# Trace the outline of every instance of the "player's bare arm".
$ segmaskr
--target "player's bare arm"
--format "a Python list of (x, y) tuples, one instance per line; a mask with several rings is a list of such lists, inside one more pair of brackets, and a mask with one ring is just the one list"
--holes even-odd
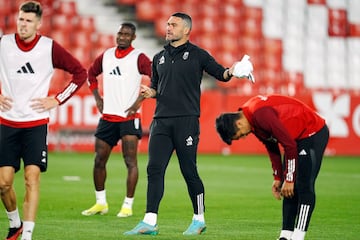
[(12, 99), (8, 97), (4, 96), (0, 94), (0, 111), (7, 111), (11, 109), (12, 105), (11, 102), (12, 104)]
[(127, 117), (128, 116), (135, 114), (139, 108), (140, 108), (141, 104), (145, 98), (141, 93), (140, 93), (138, 97), (134, 103), (129, 108), (124, 111), (128, 113)]
[(96, 105), (100, 113), (103, 113), (103, 99), (100, 95), (98, 91), (98, 89), (94, 89), (92, 92), (96, 102)]
[(156, 90), (145, 85), (141, 85), (140, 91), (141, 95), (145, 98), (152, 98), (156, 96)]
[(53, 108), (57, 107), (59, 104), (58, 100), (55, 99), (55, 97), (48, 97), (44, 98), (36, 98), (31, 100), (32, 102), (32, 104), (30, 106), (32, 109), (40, 113), (43, 112), (50, 110)]

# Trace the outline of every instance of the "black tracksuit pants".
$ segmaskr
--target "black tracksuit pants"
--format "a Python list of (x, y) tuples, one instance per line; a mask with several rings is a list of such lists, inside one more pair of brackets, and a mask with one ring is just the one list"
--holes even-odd
[(159, 205), (164, 193), (164, 180), (165, 172), (174, 150), (177, 155), (181, 171), (187, 185), (188, 191), (194, 210), (194, 214), (200, 214), (204, 213), (204, 187), (202, 181), (199, 176), (197, 168), (197, 150), (199, 139), (199, 119), (195, 116), (186, 116), (182, 117), (160, 118), (153, 119), (150, 128), (149, 151), (149, 159), (147, 169), (148, 178), (147, 199), (147, 203), (146, 212), (158, 213)]
[(323, 156), (329, 137), (329, 131), (326, 125), (317, 133), (309, 138), (307, 138), (297, 141), (299, 158), (298, 159), (297, 174), (295, 184), (295, 196), (292, 198), (283, 198), (283, 224), (282, 229), (292, 231), (296, 228), (302, 231), (307, 231), (310, 221), (312, 213), (315, 207), (315, 182), (321, 166)]

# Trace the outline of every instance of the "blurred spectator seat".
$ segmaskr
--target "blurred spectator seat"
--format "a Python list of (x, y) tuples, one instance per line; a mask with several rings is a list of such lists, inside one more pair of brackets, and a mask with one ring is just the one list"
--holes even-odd
[(344, 37), (346, 37), (348, 34), (347, 13), (345, 9), (333, 9), (329, 8), (328, 10), (329, 20), (328, 32), (329, 36)]
[(52, 30), (49, 36), (50, 37), (60, 44), (63, 47), (68, 50), (70, 49), (71, 45), (71, 37), (69, 33), (67, 32), (65, 32), (60, 29), (54, 30), (56, 29)]
[(74, 1), (64, 0), (60, 1), (62, 0), (58, 1), (55, 1), (53, 5), (54, 11), (55, 13), (60, 14), (67, 16), (71, 16), (72, 17), (78, 15), (76, 4), (76, 2)]
[(96, 32), (95, 21), (93, 16), (83, 16), (77, 15), (73, 20), (73, 24), (76, 31), (79, 31), (87, 33), (92, 33)]
[(10, 15), (12, 12), (12, 0), (0, 0), (0, 16), (3, 17), (7, 15)]
[(51, 18), (51, 25), (54, 30), (58, 30), (67, 33), (72, 32), (74, 28), (73, 26), (74, 20), (76, 16), (64, 15), (60, 13), (56, 14), (53, 14)]
[(312, 4), (317, 4), (326, 5), (326, 1), (328, 0), (307, 0), (307, 3), (311, 5)]
[(347, 34), (351, 37), (360, 37), (360, 23), (356, 24), (357, 23), (350, 23), (348, 24), (349, 30), (349, 34)]
[(136, 18), (141, 21), (148, 21), (150, 22), (155, 20), (158, 16), (158, 8), (162, 5), (158, 5), (158, 1), (156, 0), (141, 0), (136, 2)]

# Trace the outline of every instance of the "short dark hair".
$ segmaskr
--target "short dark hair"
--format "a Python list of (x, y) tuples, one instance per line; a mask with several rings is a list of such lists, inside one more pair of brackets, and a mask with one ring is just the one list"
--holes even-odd
[(185, 25), (186, 25), (190, 28), (188, 29), (192, 29), (192, 19), (188, 14), (180, 12), (175, 12), (177, 13), (172, 14), (172, 16), (181, 18), (184, 22), (185, 20)]
[(27, 13), (35, 13), (38, 18), (41, 18), (42, 14), (42, 8), (40, 3), (36, 1), (26, 1), (20, 5), (19, 10), (24, 12)]
[(121, 24), (121, 27), (127, 27), (131, 29), (134, 35), (136, 32), (136, 27), (133, 23), (129, 22), (125, 22)]
[(233, 136), (235, 136), (237, 129), (235, 122), (239, 119), (240, 119), (240, 114), (238, 113), (223, 113), (225, 114), (221, 114), (217, 119), (216, 117), (216, 129), (220, 136), (223, 141), (229, 145), (231, 145)]

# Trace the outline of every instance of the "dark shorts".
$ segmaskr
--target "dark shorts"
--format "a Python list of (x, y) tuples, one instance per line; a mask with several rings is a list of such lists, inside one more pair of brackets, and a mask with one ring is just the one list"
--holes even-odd
[(31, 165), (36, 165), (40, 167), (41, 172), (45, 172), (47, 169), (48, 154), (47, 143), (47, 124), (41, 126), (26, 128), (14, 128), (2, 125), (0, 125), (0, 166), (11, 166), (15, 168), (15, 172), (19, 171), (21, 164), (21, 160), (23, 158), (24, 166)]
[(101, 119), (100, 118), (95, 134), (95, 136), (109, 144), (111, 147), (116, 146), (118, 142), (123, 136), (128, 135), (134, 135), (138, 137), (138, 139), (141, 139), (142, 135), (142, 130), (141, 123), (140, 119), (134, 119), (129, 121), (121, 122), (111, 122)]

